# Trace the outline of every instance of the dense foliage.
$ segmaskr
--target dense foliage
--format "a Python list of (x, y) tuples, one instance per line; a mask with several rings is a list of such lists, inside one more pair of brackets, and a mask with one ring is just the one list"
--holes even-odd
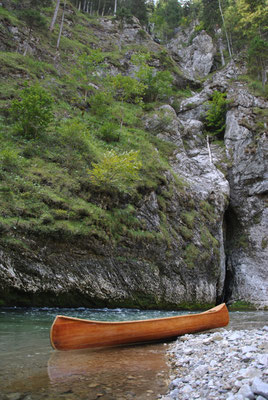
[(36, 84), (35, 86), (27, 87), (21, 91), (19, 99), (15, 99), (11, 102), (10, 115), (15, 123), (15, 131), (28, 138), (34, 138), (39, 136), (44, 133), (49, 124), (53, 119), (53, 98), (46, 90)]
[(206, 113), (205, 122), (205, 128), (206, 132), (220, 139), (223, 139), (225, 128), (225, 122), (226, 118), (227, 106), (226, 93), (223, 93), (216, 91), (213, 94), (212, 99), (208, 103), (209, 108)]

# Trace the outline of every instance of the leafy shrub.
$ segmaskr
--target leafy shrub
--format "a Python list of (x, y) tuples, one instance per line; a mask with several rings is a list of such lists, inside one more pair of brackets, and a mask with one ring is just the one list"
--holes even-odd
[(113, 101), (112, 95), (108, 92), (100, 92), (100, 91), (90, 96), (89, 101), (91, 109), (91, 112), (95, 115), (99, 117), (103, 117), (107, 112), (107, 107), (111, 105)]
[(65, 147), (67, 146), (73, 149), (81, 150), (81, 151), (85, 150), (88, 146), (89, 131), (86, 125), (78, 118), (74, 118), (72, 119), (67, 119), (63, 120), (58, 130), (59, 139)]
[(109, 121), (105, 122), (104, 123), (101, 127), (98, 134), (100, 137), (102, 139), (108, 143), (112, 142), (116, 142), (119, 141), (120, 134), (119, 132), (119, 128), (117, 124), (113, 122)]
[(227, 108), (228, 103), (226, 99), (226, 93), (222, 93), (215, 90), (212, 97), (212, 100), (208, 101), (209, 108), (206, 113), (205, 124), (205, 128), (206, 132), (210, 134), (219, 138), (223, 138), (224, 133), (225, 129), (225, 123)]
[(111, 78), (111, 84), (113, 89), (115, 93), (116, 98), (121, 101), (124, 101), (132, 103), (132, 102), (137, 104), (141, 102), (145, 91), (145, 87), (144, 83), (140, 82), (137, 80), (129, 76), (124, 76), (121, 74), (119, 74)]
[(266, 70), (265, 72), (268, 55), (268, 44), (267, 40), (264, 39), (258, 35), (253, 38), (250, 43), (248, 51), (248, 61), (250, 72), (254, 75), (256, 75), (256, 73), (262, 77), (262, 85), (263, 89), (264, 89), (266, 81)]
[(19, 11), (18, 15), (20, 19), (24, 20), (24, 21), (28, 26), (29, 30), (31, 31), (35, 28), (45, 28), (46, 24), (46, 20), (44, 16), (40, 14), (41, 13), (37, 10), (31, 9), (26, 9)]
[(43, 215), (42, 213), (40, 220), (43, 225), (52, 224), (54, 221), (54, 219), (52, 215), (48, 213), (44, 213)]
[(101, 50), (97, 49), (89, 49), (88, 52), (90, 53), (84, 53), (78, 57), (75, 69), (74, 68), (73, 75), (74, 75), (76, 84), (79, 83), (79, 86), (83, 88), (84, 92), (84, 98), (86, 102), (89, 90), (94, 90), (94, 84), (92, 87), (92, 83), (97, 83), (98, 85), (100, 79), (100, 75), (105, 71), (106, 65), (104, 61), (105, 55)]
[(69, 218), (69, 212), (67, 210), (59, 209), (54, 209), (53, 211), (52, 209), (52, 214), (56, 221), (57, 220), (68, 220)]
[(17, 170), (20, 161), (19, 158), (18, 151), (12, 148), (6, 147), (0, 151), (0, 165), (2, 170), (10, 172), (11, 171)]
[(154, 67), (149, 66), (147, 63), (151, 57), (149, 53), (140, 53), (132, 56), (131, 60), (138, 68), (136, 75), (138, 81), (144, 85), (145, 91), (144, 89), (143, 99), (145, 102), (149, 102), (164, 99), (168, 97), (172, 94), (172, 87), (173, 77), (169, 71), (156, 71)]
[(15, 126), (18, 132), (22, 133), (27, 139), (36, 138), (46, 131), (47, 127), (53, 121), (53, 98), (47, 91), (38, 85), (36, 85), (29, 87), (25, 87), (20, 94), (20, 100), (16, 99), (12, 101), (10, 109), (10, 114), (16, 122)]
[(117, 154), (112, 150), (107, 152), (103, 155), (102, 160), (97, 163), (92, 163), (93, 169), (89, 172), (90, 176), (90, 180), (92, 184), (104, 190), (109, 189), (107, 190), (115, 189), (126, 192), (130, 191), (134, 183), (139, 180), (139, 171), (142, 165), (141, 161), (138, 160), (138, 152), (131, 151), (120, 154)]

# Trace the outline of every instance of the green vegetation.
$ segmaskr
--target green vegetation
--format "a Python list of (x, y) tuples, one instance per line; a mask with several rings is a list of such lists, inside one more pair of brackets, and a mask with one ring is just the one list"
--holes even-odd
[(261, 246), (263, 250), (267, 248), (268, 244), (268, 237), (265, 237), (262, 239)]
[(53, 121), (53, 97), (45, 90), (41, 87), (36, 85), (35, 86), (27, 87), (20, 92), (20, 99), (15, 99), (11, 102), (10, 115), (13, 121), (16, 121), (14, 129), (18, 133), (20, 133), (27, 138), (35, 138), (46, 132), (48, 125)]
[(142, 167), (142, 163), (138, 159), (138, 152), (131, 151), (122, 153), (123, 154), (117, 155), (114, 150), (110, 150), (102, 155), (102, 160), (98, 163), (92, 163), (92, 170), (88, 173), (90, 173), (90, 180), (93, 185), (99, 187), (103, 190), (109, 190), (116, 189), (120, 191), (125, 191), (129, 192), (134, 183), (135, 183), (140, 179), (139, 175), (139, 171)]
[[(120, 48), (112, 44), (103, 49), (97, 48), (96, 30), (99, 24), (96, 18), (86, 13), (81, 14), (74, 8), (66, 16), (71, 23), (65, 25), (66, 36), (62, 37), (59, 54), (55, 54), (58, 24), (52, 32), (47, 30), (52, 16), (52, 8), (43, 8), (39, 5), (36, 9), (45, 21), (43, 26), (30, 28), (25, 19), (17, 19), (19, 12), (16, 2), (11, 2), (9, 9), (0, 7), (1, 14), (8, 20), (16, 21), (17, 30), (31, 29), (31, 35), (38, 57), (31, 55), (28, 45), (19, 52), (2, 51), (0, 64), (2, 69), (0, 102), (2, 109), (0, 120), (1, 147), (0, 152), (0, 241), (2, 245), (28, 248), (28, 240), (31, 235), (43, 237), (49, 236), (63, 240), (76, 240), (82, 238), (115, 244), (128, 237), (133, 241), (169, 242), (169, 234), (163, 223), (160, 232), (148, 232), (142, 221), (136, 217), (138, 204), (142, 197), (161, 186), (168, 192), (171, 185), (166, 182), (164, 175), (170, 168), (168, 161), (174, 152), (174, 145), (163, 141), (145, 130), (142, 121), (147, 112), (176, 91), (173, 85), (174, 64), (164, 50), (148, 53), (138, 47), (128, 49), (134, 59), (130, 60), (135, 68), (135, 76), (126, 76), (120, 61), (127, 48)], [(160, 57), (168, 69), (160, 72), (150, 64)], [(112, 64), (121, 70), (117, 75), (109, 74)], [(29, 8), (25, 0), (21, 4), (21, 11)], [(5, 42), (8, 49), (10, 42)]]
[(208, 101), (209, 108), (206, 113), (205, 122), (205, 130), (206, 134), (209, 134), (218, 138), (219, 139), (223, 139), (225, 128), (225, 124), (227, 109), (227, 105), (228, 103), (226, 99), (226, 93), (222, 93), (217, 91), (215, 91), (212, 96), (212, 100)]
[(189, 243), (191, 244), (187, 245), (186, 249), (184, 253), (184, 257), (186, 265), (190, 268), (194, 268), (197, 264), (200, 258), (201, 252), (193, 243)]
[(267, 22), (268, 12), (266, 0), (191, 0), (184, 2), (179, 2), (175, 0), (158, 0), (155, 7), (152, 8), (149, 13), (149, 19), (154, 25), (154, 35), (164, 43), (176, 34), (176, 28), (185, 29), (192, 26), (194, 28), (191, 38), (187, 44), (190, 45), (194, 37), (203, 29), (216, 40), (221, 39), (225, 46), (226, 50), (221, 53), (221, 60), (224, 66), (227, 60), (243, 54), (249, 68), (249, 74), (252, 79), (260, 83), (261, 94), (267, 96), (267, 75), (266, 68), (268, 56), (267, 35)]
[(229, 311), (254, 311), (256, 310), (256, 306), (253, 304), (252, 303), (240, 300), (238, 300), (228, 306)]

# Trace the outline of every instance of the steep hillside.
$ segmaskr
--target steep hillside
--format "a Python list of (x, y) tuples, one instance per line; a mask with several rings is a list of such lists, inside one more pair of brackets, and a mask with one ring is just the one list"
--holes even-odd
[[(221, 142), (213, 145), (213, 161), (210, 157), (204, 119), (215, 91), (230, 91), (237, 72), (222, 71), (220, 79), (228, 79), (226, 84), (210, 78), (204, 85), (193, 75), (184, 76), (180, 65), (173, 59), (165, 48), (153, 41), (136, 19), (95, 18), (81, 13), (68, 2), (64, 15), (61, 40), (57, 50), (59, 25), (51, 33), (48, 28), (53, 12), (52, 8), (41, 9), (43, 23), (33, 28), (11, 7), (0, 7), (1, 29), (1, 129), (0, 172), (1, 178), (0, 205), (0, 301), (2, 305), (117, 306), (156, 308), (195, 308), (230, 299), (261, 303), (267, 287), (260, 298), (249, 298), (247, 291), (234, 296), (234, 264), (226, 282), (225, 231), (231, 244), (232, 233), (224, 225), (225, 213), (229, 200), (227, 173), (233, 155), (226, 154)], [(259, 101), (259, 123), (263, 122), (265, 103)], [(59, 24), (63, 15), (61, 9), (58, 18)]]

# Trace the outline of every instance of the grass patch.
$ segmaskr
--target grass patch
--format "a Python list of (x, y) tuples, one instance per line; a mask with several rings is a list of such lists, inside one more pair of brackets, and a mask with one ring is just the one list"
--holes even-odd
[(192, 269), (196, 266), (199, 259), (201, 253), (199, 249), (192, 243), (190, 243), (186, 248), (184, 252), (184, 261), (187, 266), (187, 267)]
[(228, 304), (229, 311), (254, 311), (257, 309), (256, 306), (249, 302), (241, 300), (238, 300), (233, 303), (229, 305)]

